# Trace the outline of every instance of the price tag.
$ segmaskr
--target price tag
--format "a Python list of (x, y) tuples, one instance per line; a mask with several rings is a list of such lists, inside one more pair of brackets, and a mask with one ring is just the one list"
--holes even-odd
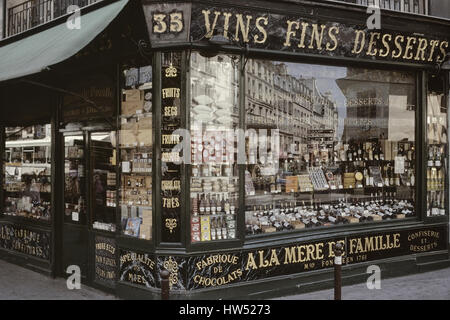
[(396, 174), (403, 174), (405, 171), (405, 157), (401, 156), (397, 156), (395, 157), (394, 172)]
[(122, 172), (125, 173), (129, 173), (131, 169), (130, 163), (129, 161), (126, 161), (122, 162)]
[(79, 219), (79, 213), (77, 212), (72, 212), (72, 221), (77, 221), (78, 223)]
[(377, 186), (379, 187), (383, 187), (383, 184), (382, 183), (378, 183)]

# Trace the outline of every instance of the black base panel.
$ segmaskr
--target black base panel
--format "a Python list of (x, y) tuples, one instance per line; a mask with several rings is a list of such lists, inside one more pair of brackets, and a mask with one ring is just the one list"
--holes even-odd
[[(334, 287), (334, 269), (325, 269), (288, 276), (273, 278), (266, 280), (248, 283), (242, 283), (217, 289), (201, 290), (197, 290), (189, 292), (170, 292), (170, 300), (215, 300), (219, 299), (230, 300), (248, 300), (267, 299), (312, 292), (322, 290), (330, 289)], [(383, 279), (408, 275), (448, 267), (450, 267), (449, 252), (443, 251), (418, 257), (414, 255), (356, 264), (342, 267), (342, 285), (346, 286), (366, 282), (369, 275), (366, 272), (368, 265), (378, 265), (381, 270)], [(160, 299), (160, 290), (151, 291), (123, 283), (118, 283), (116, 289), (116, 294), (119, 298), (126, 299), (142, 299), (149, 300)], [(424, 265), (430, 267), (425, 270)]]

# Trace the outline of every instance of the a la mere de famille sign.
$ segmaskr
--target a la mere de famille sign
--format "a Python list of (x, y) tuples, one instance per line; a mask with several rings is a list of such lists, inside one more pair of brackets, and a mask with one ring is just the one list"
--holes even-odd
[(382, 259), (448, 250), (447, 238), (448, 226), (425, 226), (420, 227), (402, 230), (367, 232), (344, 236), (339, 236), (323, 239), (299, 241), (261, 248), (224, 251), (216, 253), (203, 253), (186, 256), (163, 256), (152, 254), (132, 252), (124, 249), (120, 255), (120, 266), (119, 275), (120, 281), (147, 287), (161, 287), (160, 271), (164, 269), (169, 271), (171, 288), (178, 290), (191, 290), (204, 289), (234, 284), (241, 282), (258, 281), (276, 277), (293, 275), (310, 271), (328, 269), (334, 266), (334, 257), (333, 245), (340, 242), (344, 245), (345, 251), (342, 260), (343, 265), (351, 265), (361, 263), (381, 263)]
[(284, 52), (314, 54), (341, 57), (383, 60), (425, 64), (435, 64), (444, 60), (446, 54), (449, 50), (449, 39), (443, 39), (429, 35), (408, 34), (385, 30), (368, 30), (365, 25), (349, 25), (328, 21), (321, 21), (311, 15), (307, 17), (279, 14), (234, 8), (228, 8), (197, 3), (155, 3), (143, 5), (152, 46), (172, 42), (190, 42), (194, 43), (210, 39), (215, 35), (223, 36), (231, 45), (246, 46), (250, 48)]

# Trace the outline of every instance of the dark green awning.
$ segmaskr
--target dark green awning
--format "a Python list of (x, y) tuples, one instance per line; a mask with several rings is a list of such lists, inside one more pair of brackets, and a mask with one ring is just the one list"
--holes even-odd
[(117, 16), (128, 2), (130, 0), (120, 0), (99, 9), (90, 12), (86, 14), (81, 14), (81, 29), (68, 29), (66, 22), (12, 43), (6, 45), (0, 48), (0, 81), (3, 81), (37, 73), (53, 65), (63, 61), (73, 56), (86, 46), (110, 24)]

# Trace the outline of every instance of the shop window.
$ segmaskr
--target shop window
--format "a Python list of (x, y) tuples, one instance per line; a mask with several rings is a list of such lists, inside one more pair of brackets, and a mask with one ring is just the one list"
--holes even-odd
[[(309, 88), (305, 91), (306, 101), (313, 101), (311, 122), (307, 121), (300, 137), (292, 129), (292, 122), (287, 107), (278, 112), (275, 105), (269, 107), (275, 111), (275, 120), (268, 126), (247, 125), (247, 129), (253, 132), (247, 134), (246, 148), (247, 163), (245, 171), (245, 210), (246, 232), (248, 236), (263, 233), (270, 233), (347, 224), (369, 223), (388, 220), (400, 220), (415, 216), (415, 200), (416, 196), (415, 171), (415, 73), (401, 72), (275, 62), (270, 62), (265, 65), (272, 69), (277, 79), (280, 75), (276, 73), (283, 69), (289, 75), (282, 87)], [(305, 141), (306, 145), (296, 153), (295, 140)], [(286, 96), (282, 104), (301, 109)], [(274, 86), (273, 91), (282, 91), (280, 87)]]
[[(238, 125), (238, 86), (234, 80), (238, 70), (238, 61), (236, 57), (227, 55), (221, 55), (208, 58), (193, 52), (198, 60), (204, 60), (205, 64), (216, 72), (208, 74), (200, 74), (198, 70), (191, 67), (191, 77), (197, 77), (202, 80), (195, 83), (197, 95), (192, 95), (190, 119), (191, 147), (190, 209), (191, 242), (206, 242), (236, 239), (236, 217), (238, 210), (238, 171), (236, 163), (236, 144), (235, 131)], [(252, 109), (246, 112), (252, 113)]]
[(4, 169), (4, 212), (6, 215), (17, 216), (48, 221), (51, 219), (51, 194), (52, 190), (51, 181), (52, 158), (51, 157), (51, 124), (45, 124), (26, 127), (9, 127), (5, 128), (5, 134), (6, 138), (4, 160), (5, 164)]
[(428, 83), (427, 120), (427, 147), (428, 151), (427, 158), (427, 171), (426, 175), (427, 183), (427, 216), (436, 216), (445, 215), (447, 211), (447, 198), (448, 194), (447, 179), (446, 173), (448, 169), (448, 135), (447, 131), (448, 113), (443, 86), (444, 82), (442, 78), (438, 76), (430, 76)]
[(90, 134), (90, 148), (91, 174), (90, 188), (92, 224), (93, 229), (115, 232), (116, 228), (116, 195), (117, 191), (116, 174), (117, 157), (116, 152), (116, 131), (107, 131), (105, 132), (94, 132)]
[(83, 134), (75, 135), (68, 135), (64, 137), (64, 153), (65, 157), (64, 162), (64, 222), (86, 224), (86, 214), (87, 210), (86, 205), (86, 172), (85, 174), (86, 166), (85, 140)]
[(138, 68), (124, 69), (125, 83), (122, 95), (119, 138), (120, 160), (120, 201), (121, 225), (122, 233), (128, 236), (148, 240), (152, 239), (152, 227), (153, 223), (152, 214), (152, 204), (153, 132), (152, 101), (152, 66), (143, 66)]

